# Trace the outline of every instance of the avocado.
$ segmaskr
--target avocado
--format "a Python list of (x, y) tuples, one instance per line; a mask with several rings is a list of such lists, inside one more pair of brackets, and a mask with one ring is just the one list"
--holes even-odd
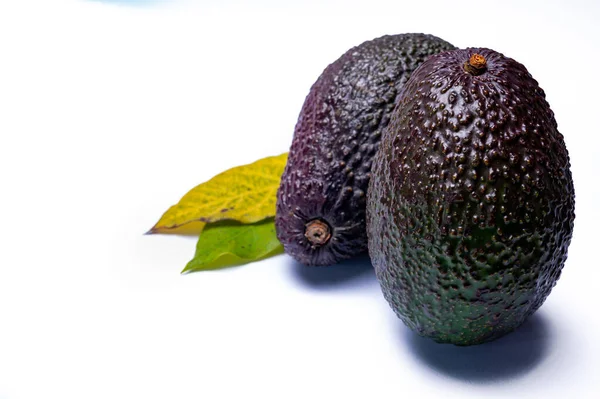
[(366, 192), (370, 176), (371, 160), (377, 150), (382, 132), (388, 123), (399, 91), (413, 70), (429, 56), (444, 50), (453, 49), (452, 45), (434, 36), (423, 34), (401, 34), (380, 37), (353, 48), (327, 67), (311, 88), (299, 115), (287, 163), (277, 195), (276, 228), (278, 237), (287, 253), (301, 263), (308, 265), (329, 265), (366, 251), (367, 243), (365, 220)]
[(441, 53), (431, 57), (416, 70), (403, 89), (374, 161), (367, 202), (367, 227), (370, 255), (385, 298), (402, 321), (419, 334), (439, 342), (466, 345), (478, 344), (498, 338), (518, 327), (541, 306), (558, 280), (564, 265), (573, 230), (575, 197), (568, 152), (544, 92), (522, 64), (495, 51), (483, 48), (472, 48)]

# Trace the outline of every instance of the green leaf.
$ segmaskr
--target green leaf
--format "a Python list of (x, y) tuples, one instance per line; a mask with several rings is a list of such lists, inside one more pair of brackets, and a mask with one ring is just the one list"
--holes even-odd
[(222, 220), (233, 220), (245, 223), (253, 223), (271, 217), (275, 215), (276, 194), (287, 159), (287, 153), (277, 156), (273, 156), (261, 159), (251, 164), (235, 167), (219, 174), (208, 181), (197, 186), (184, 195), (177, 204), (168, 209), (152, 229), (148, 233), (162, 233), (183, 231), (183, 226), (195, 222), (194, 229), (189, 229), (192, 233), (201, 231), (205, 223), (210, 223)]
[(276, 236), (274, 218), (270, 218), (254, 224), (242, 224), (230, 221), (211, 224), (206, 225), (198, 241), (194, 258), (188, 263), (182, 273), (206, 270), (213, 270), (242, 264), (266, 258), (281, 253), (283, 248)]

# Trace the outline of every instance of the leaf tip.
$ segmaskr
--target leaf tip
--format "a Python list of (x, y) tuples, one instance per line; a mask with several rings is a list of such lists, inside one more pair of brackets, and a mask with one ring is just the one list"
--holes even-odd
[(194, 272), (194, 269), (190, 267), (189, 263), (180, 273), (182, 275), (186, 275), (191, 273)]
[(149, 230), (144, 233), (144, 235), (151, 235), (163, 233), (165, 230), (165, 228), (158, 223), (156, 223), (156, 224), (149, 229)]

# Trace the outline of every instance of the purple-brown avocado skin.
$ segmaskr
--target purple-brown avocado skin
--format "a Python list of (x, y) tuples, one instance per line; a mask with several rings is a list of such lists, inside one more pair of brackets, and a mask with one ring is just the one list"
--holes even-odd
[[(277, 195), (276, 229), (278, 237), (287, 253), (304, 265), (329, 265), (365, 252), (367, 248), (365, 222), (366, 192), (370, 177), (371, 161), (378, 149), (380, 139), (395, 105), (400, 90), (412, 72), (431, 55), (445, 50), (454, 49), (452, 45), (434, 36), (423, 34), (402, 34), (381, 37), (364, 43), (351, 49), (327, 67), (311, 88), (298, 118), (288, 160)], [(305, 236), (306, 223), (316, 219), (324, 221), (330, 228), (331, 238), (324, 245), (313, 245)]]
[[(519, 326), (544, 303), (561, 274), (573, 232), (575, 196), (568, 152), (544, 92), (522, 64), (491, 49), (474, 48), (445, 52), (432, 56), (415, 71), (403, 89), (373, 165), (367, 203), (367, 227), (370, 256), (384, 295), (396, 314), (412, 329), (439, 342), (467, 345), (477, 344), (501, 337)], [(477, 54), (486, 60), (486, 68), (478, 75), (463, 67), (472, 58), (477, 59)]]

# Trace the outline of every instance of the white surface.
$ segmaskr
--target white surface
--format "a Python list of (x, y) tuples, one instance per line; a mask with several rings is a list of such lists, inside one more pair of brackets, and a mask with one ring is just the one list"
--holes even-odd
[[(51, 1), (3, 0), (0, 4), (0, 306), (0, 399), (189, 398), (408, 398), (598, 398), (600, 390), (600, 342), (598, 238), (600, 194), (598, 84), (600, 4), (596, 1), (413, 1), (311, 1), (298, 5), (278, 1), (148, 2)], [(325, 66), (350, 47), (380, 35), (413, 31), (433, 33), (461, 47), (485, 45), (523, 62), (545, 90), (570, 150), (577, 198), (575, 235), (563, 275), (548, 301), (525, 327), (495, 343), (469, 348), (441, 346), (416, 337), (392, 314), (365, 259), (330, 269), (305, 269), (283, 256), (239, 268), (181, 276), (179, 272), (194, 253), (195, 238), (141, 235), (188, 189), (227, 168), (287, 150), (300, 107), (309, 88)]]

